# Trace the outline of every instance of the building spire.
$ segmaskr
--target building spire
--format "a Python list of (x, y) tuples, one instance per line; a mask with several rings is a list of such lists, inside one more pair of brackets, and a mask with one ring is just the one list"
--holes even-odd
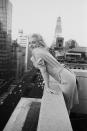
[(57, 19), (57, 21), (55, 31), (55, 38), (60, 37), (62, 33), (62, 32), (61, 19), (60, 15)]

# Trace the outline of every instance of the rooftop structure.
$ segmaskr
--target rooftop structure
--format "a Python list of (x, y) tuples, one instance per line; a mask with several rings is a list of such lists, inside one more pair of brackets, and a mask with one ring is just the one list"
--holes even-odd
[(69, 49), (69, 52), (74, 52), (77, 53), (75, 52), (79, 53), (83, 53), (83, 52), (87, 53), (87, 47), (77, 47), (75, 48)]

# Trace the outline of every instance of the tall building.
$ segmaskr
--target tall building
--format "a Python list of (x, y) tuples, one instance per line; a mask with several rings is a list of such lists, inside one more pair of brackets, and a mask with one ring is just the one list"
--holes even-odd
[(11, 30), (12, 24), (12, 5), (10, 1), (8, 0), (0, 0), (0, 79), (8, 79), (10, 76), (10, 68), (11, 62), (10, 64), (11, 60), (10, 62), (11, 58), (11, 47), (10, 49), (11, 45), (11, 34), (12, 28)]
[(19, 30), (18, 35), (17, 41), (18, 45), (20, 45), (24, 51), (25, 57), (25, 70), (26, 72), (32, 68), (32, 63), (30, 59), (31, 55), (31, 52), (28, 45), (29, 45), (29, 36), (23, 33), (23, 30)]
[(57, 21), (55, 31), (55, 36), (56, 48), (61, 49), (63, 47), (63, 43), (64, 39), (62, 36), (62, 27), (61, 23), (61, 19), (60, 15), (57, 19)]
[(23, 73), (24, 75), (25, 65), (25, 54), (22, 47), (19, 45), (18, 44), (16, 40), (12, 41), (12, 77), (13, 75), (14, 79), (19, 80), (21, 77), (22, 79)]
[(60, 36), (61, 36), (62, 32), (61, 19), (60, 15), (57, 19), (57, 21), (55, 31), (55, 36), (56, 38)]
[(28, 39), (28, 35), (24, 34), (23, 31), (24, 30), (19, 30), (18, 34), (17, 43), (22, 47), (26, 47)]

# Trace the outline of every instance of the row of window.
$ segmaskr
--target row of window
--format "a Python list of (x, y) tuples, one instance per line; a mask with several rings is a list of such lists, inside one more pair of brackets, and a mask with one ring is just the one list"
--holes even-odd
[(6, 0), (0, 0), (0, 8), (6, 8)]

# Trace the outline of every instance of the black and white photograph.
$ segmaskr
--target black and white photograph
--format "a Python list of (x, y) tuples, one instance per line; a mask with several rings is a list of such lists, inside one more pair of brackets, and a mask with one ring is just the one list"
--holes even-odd
[(0, 131), (87, 131), (87, 0), (0, 0)]

